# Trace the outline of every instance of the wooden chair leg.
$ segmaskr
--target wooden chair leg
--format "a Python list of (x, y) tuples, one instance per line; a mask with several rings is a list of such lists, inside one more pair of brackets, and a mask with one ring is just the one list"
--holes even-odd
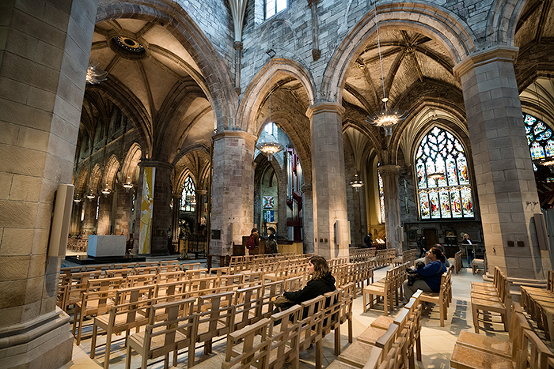
[(366, 303), (366, 294), (362, 289), (363, 301), (363, 312), (364, 314), (367, 310)]
[(90, 358), (93, 359), (94, 359), (95, 355), (96, 342), (97, 336), (97, 326), (95, 325), (93, 325), (93, 330), (91, 344), (91, 349)]
[(322, 367), (322, 341), (323, 340), (319, 339), (316, 344), (316, 369), (321, 369)]
[(109, 367), (110, 360), (111, 344), (111, 331), (112, 330), (108, 329), (106, 340), (105, 352), (104, 369), (108, 369)]
[(76, 343), (78, 347), (80, 344), (81, 337), (82, 331), (82, 329), (84, 317), (82, 313), (83, 312), (80, 312), (79, 317), (79, 325), (77, 328), (77, 341)]
[(164, 357), (164, 369), (169, 369), (169, 355), (171, 354), (167, 353), (166, 353)]
[(142, 356), (141, 369), (147, 369), (147, 354), (145, 351)]
[(478, 313), (476, 308), (472, 306), (472, 310), (473, 322), (475, 333), (479, 333), (478, 317)]
[(125, 367), (126, 369), (130, 369), (131, 363), (131, 349), (130, 345), (127, 345), (126, 352), (126, 363)]
[(335, 336), (334, 339), (334, 344), (335, 356), (339, 356), (341, 352), (341, 344), (340, 329), (340, 325), (337, 325), (337, 326), (334, 331)]

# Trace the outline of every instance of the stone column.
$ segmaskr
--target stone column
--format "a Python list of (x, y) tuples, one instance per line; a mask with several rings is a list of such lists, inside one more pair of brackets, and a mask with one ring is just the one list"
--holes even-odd
[(86, 235), (90, 235), (97, 230), (96, 213), (97, 201), (97, 196), (91, 199), (83, 198), (84, 206), (83, 204), (84, 209), (83, 230)]
[(198, 234), (198, 230), (201, 222), (201, 219), (204, 214), (204, 207), (203, 207), (207, 190), (196, 190), (195, 193), (196, 200), (195, 215), (196, 219), (195, 230)]
[(68, 315), (56, 306), (58, 278), (61, 258), (49, 255), (49, 235), (55, 190), (60, 183), (71, 183), (73, 163), (78, 133), (86, 73), (92, 41), (97, 5), (97, 0), (22, 1), (7, 0), (0, 2), (0, 151), (0, 243), (0, 368), (59, 368), (71, 359), (73, 340), (70, 331)]
[(108, 235), (111, 233), (110, 230), (111, 219), (110, 219), (112, 204), (112, 200), (113, 194), (111, 193), (107, 195), (101, 194), (99, 196), (100, 204), (99, 204), (97, 232), (98, 235)]
[(303, 241), (304, 249), (304, 253), (314, 253), (314, 243), (313, 210), (313, 193), (311, 184), (304, 184), (301, 188), (303, 195), (303, 200), (302, 198), (303, 205), (302, 214), (303, 234), (304, 238)]
[[(308, 108), (307, 115), (310, 120), (311, 133), (313, 204), (313, 222), (315, 243), (314, 252), (328, 259), (338, 257), (347, 256), (349, 252), (349, 237), (347, 223), (347, 211), (344, 158), (342, 126), (342, 116), (344, 109), (340, 104), (327, 102), (320, 102)], [(335, 224), (338, 220), (339, 228), (338, 235), (335, 235)], [(340, 238), (340, 243), (335, 242)]]
[(131, 216), (131, 212), (133, 189), (127, 189), (122, 186), (120, 186), (116, 194), (117, 198), (117, 204), (115, 224), (115, 234), (119, 235), (123, 233), (128, 238), (133, 231), (130, 227)]
[(151, 245), (151, 255), (169, 255), (168, 240), (171, 236), (168, 232), (170, 231), (172, 215), (170, 209), (170, 204), (172, 200), (172, 194), (171, 177), (173, 166), (169, 163), (157, 161), (141, 161), (139, 165), (142, 167), (155, 167), (155, 174), (153, 200), (152, 222)]
[(383, 180), (383, 186), (385, 210), (385, 220), (387, 244), (387, 248), (394, 248), (397, 255), (402, 253), (402, 244), (399, 238), (400, 216), (398, 183), (400, 166), (396, 165), (385, 165), (377, 167)]
[(172, 217), (171, 221), (172, 239), (172, 243), (177, 243), (178, 245), (179, 239), (179, 235), (180, 231), (179, 224), (179, 214), (180, 210), (179, 210), (181, 203), (181, 195), (179, 194), (174, 194), (172, 197)]
[(535, 213), (540, 213), (540, 208), (529, 149), (526, 138), (513, 62), (517, 54), (517, 48), (503, 47), (495, 47), (472, 54), (455, 67), (455, 73), (461, 80), (467, 117), (484, 237), (489, 269), (498, 266), (510, 277), (546, 279), (546, 271), (551, 268), (548, 252), (539, 250), (534, 224), (532, 218)]
[(213, 171), (211, 215), (211, 235), (210, 254), (217, 255), (228, 255), (232, 253), (232, 243), (242, 243), (242, 235), (249, 236), (253, 223), (254, 172), (253, 163), (256, 137), (242, 131), (225, 131), (214, 136), (213, 159), (214, 166)]

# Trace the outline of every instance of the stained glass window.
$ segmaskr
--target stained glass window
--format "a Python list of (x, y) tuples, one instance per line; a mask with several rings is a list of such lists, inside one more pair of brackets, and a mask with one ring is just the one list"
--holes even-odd
[[(422, 219), (433, 219), (474, 218), (474, 213), (472, 195), (468, 170), (468, 165), (465, 150), (462, 144), (453, 134), (439, 127), (433, 127), (423, 138), (416, 152), (415, 159), (420, 215)], [(554, 141), (551, 148), (554, 152)]]
[[(554, 139), (552, 130), (543, 122), (530, 114), (524, 113), (523, 116), (525, 127), (526, 135), (531, 155), (532, 160), (538, 160), (550, 158), (554, 158)], [(533, 166), (534, 170), (537, 171), (536, 165), (534, 163)]]
[(185, 181), (185, 182), (182, 194), (181, 203), (181, 210), (188, 212), (194, 212), (196, 204), (195, 195), (195, 186), (194, 182), (190, 176), (188, 176)]
[(378, 170), (378, 175), (379, 193), (380, 207), (381, 219), (381, 223), (385, 223), (385, 208), (384, 199), (383, 180)]

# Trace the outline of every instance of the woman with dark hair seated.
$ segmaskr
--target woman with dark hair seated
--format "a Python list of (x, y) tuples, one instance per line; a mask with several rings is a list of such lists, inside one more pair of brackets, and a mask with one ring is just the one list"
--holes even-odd
[(423, 292), (434, 292), (438, 293), (440, 290), (441, 276), (446, 270), (445, 262), (446, 258), (440, 249), (436, 247), (432, 247), (427, 253), (426, 257), (429, 258), (430, 262), (420, 269), (416, 269), (413, 271), (417, 276), (416, 280), (411, 283), (410, 278), (403, 283), (404, 293), (404, 303), (407, 303), (413, 294), (420, 288)]
[[(311, 278), (303, 289), (291, 292), (284, 292), (283, 297), (287, 299), (280, 303), (276, 303), (277, 307), (274, 312), (284, 311), (293, 306), (312, 299), (316, 297), (332, 291), (336, 290), (335, 283), (335, 279), (331, 274), (325, 258), (318, 256), (312, 256), (308, 263), (308, 272), (311, 274)], [(281, 299), (280, 297), (277, 301)]]

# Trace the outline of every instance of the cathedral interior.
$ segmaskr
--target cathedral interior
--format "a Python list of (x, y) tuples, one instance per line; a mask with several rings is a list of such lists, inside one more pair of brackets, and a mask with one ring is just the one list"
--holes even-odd
[(552, 267), (554, 238), (554, 13), (551, 0), (382, 1), (284, 0), (32, 0), (6, 0), (0, 6), (0, 170), (0, 367), (58, 367), (67, 356), (67, 316), (56, 309), (56, 290), (65, 239), (53, 245), (54, 222), (60, 184), (72, 184), (71, 215), (66, 230), (72, 238), (94, 235), (125, 235), (131, 256), (178, 254), (180, 239), (194, 240), (197, 254), (229, 256), (255, 226), (263, 237), (273, 228), (280, 244), (297, 245), (303, 253), (315, 253), (329, 259), (348, 256), (350, 249), (364, 246), (364, 237), (371, 232), (376, 247), (395, 249), (397, 255), (417, 247), (417, 240), (424, 235), (428, 244), (458, 245), (466, 234), (486, 252), (490, 272), (497, 266), (510, 278), (545, 280)]

